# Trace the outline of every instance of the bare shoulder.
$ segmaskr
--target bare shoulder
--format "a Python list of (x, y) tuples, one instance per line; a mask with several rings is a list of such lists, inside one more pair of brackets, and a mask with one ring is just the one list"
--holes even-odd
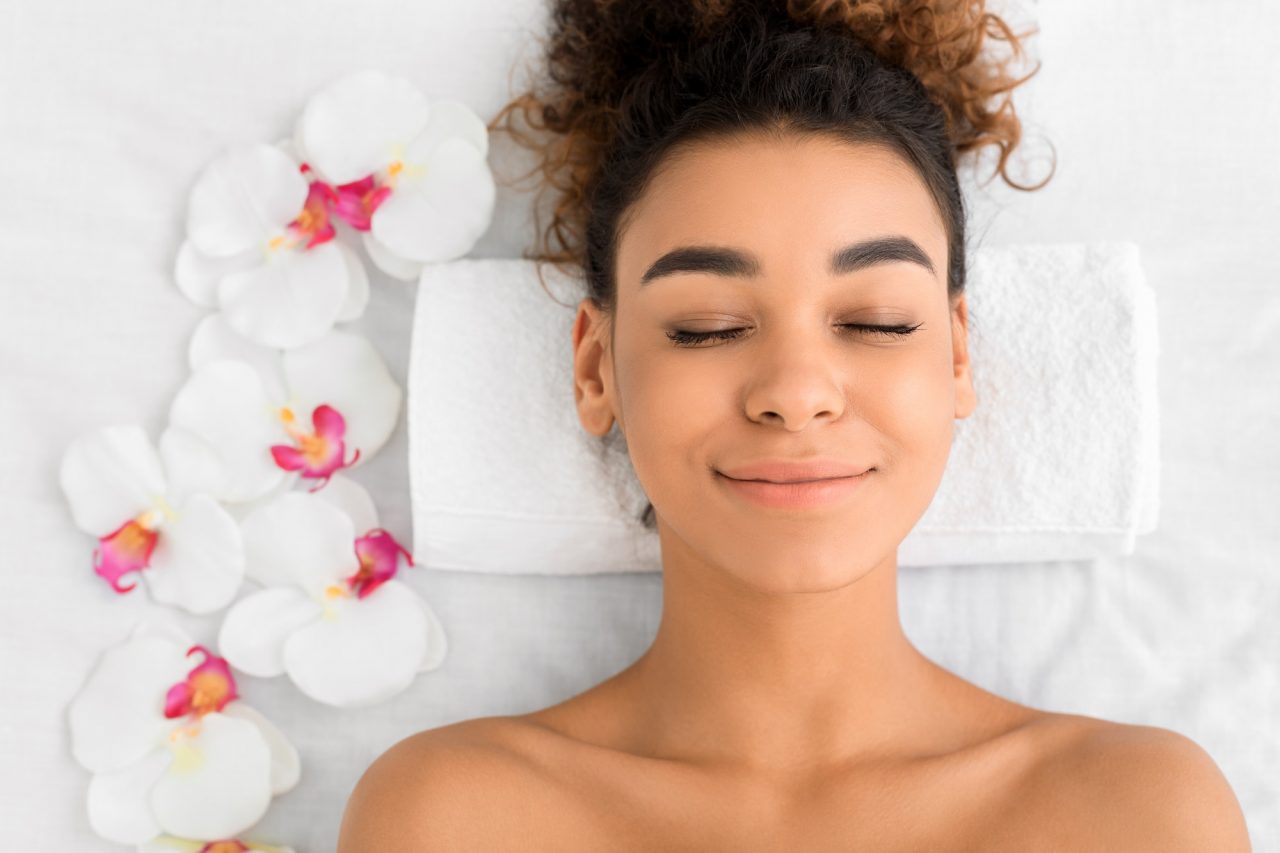
[(517, 785), (522, 772), (518, 750), (511, 749), (512, 727), (502, 717), (472, 719), (420, 732), (393, 744), (370, 765), (357, 782), (347, 802), (339, 833), (337, 853), (405, 853), (429, 850), (445, 851), (474, 849), (487, 838), (498, 835), (516, 815), (485, 808), (494, 798)]
[(1061, 715), (1054, 744), (1037, 767), (1030, 795), (1042, 809), (1052, 811), (1065, 829), (1068, 820), (1074, 832), (1084, 832), (1091, 841), (1112, 850), (1217, 851), (1224, 853), (1249, 853), (1251, 847), (1244, 815), (1233, 789), (1215, 761), (1199, 744), (1182, 734), (1160, 727), (1119, 723), (1075, 715)]

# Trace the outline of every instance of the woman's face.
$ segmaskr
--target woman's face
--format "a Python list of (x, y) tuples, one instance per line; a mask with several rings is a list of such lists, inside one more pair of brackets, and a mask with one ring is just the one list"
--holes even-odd
[[(665, 562), (677, 555), (720, 569), (761, 590), (816, 591), (846, 586), (889, 558), (929, 505), (942, 476), (951, 446), (954, 418), (967, 416), (975, 404), (965, 344), (967, 318), (964, 300), (950, 306), (946, 289), (947, 251), (945, 229), (925, 186), (903, 159), (883, 148), (816, 138), (754, 139), (701, 145), (670, 160), (631, 211), (617, 253), (617, 301), (612, 325), (587, 299), (580, 303), (574, 331), (576, 394), (581, 422), (594, 434), (603, 435), (616, 418), (640, 482), (654, 506)], [(801, 460), (833, 457), (858, 471), (874, 468), (840, 498), (807, 507), (761, 505), (742, 494), (722, 474), (762, 460)], [(885, 251), (854, 251), (832, 269), (841, 249), (873, 238), (897, 238)], [(908, 335), (854, 328), (851, 324), (914, 328)], [(730, 337), (695, 340), (690, 334), (740, 329)], [(717, 250), (708, 252), (668, 255), (686, 247)]]

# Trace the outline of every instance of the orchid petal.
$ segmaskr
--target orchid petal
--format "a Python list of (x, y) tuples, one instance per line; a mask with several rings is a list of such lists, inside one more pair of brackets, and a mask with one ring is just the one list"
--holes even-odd
[(174, 519), (167, 522), (152, 554), (150, 570), (142, 574), (153, 599), (158, 602), (176, 605), (192, 613), (203, 614), (222, 609), (233, 599), (242, 582), (245, 572), (244, 548), (239, 523), (215, 498), (206, 494), (195, 494), (180, 507)]
[(296, 137), (292, 135), (278, 140), (273, 144), (292, 160), (301, 166), (306, 165), (306, 158), (298, 144)]
[[(221, 849), (207, 848), (207, 842), (182, 839), (169, 835), (162, 835), (138, 846), (137, 853), (225, 853)], [(296, 853), (293, 847), (273, 845), (241, 839), (236, 839), (245, 849), (254, 853)]]
[(296, 136), (300, 149), (306, 152), (309, 164), (331, 184), (343, 184), (355, 181), (383, 168), (398, 156), (395, 146), (402, 146), (423, 131), (429, 119), (429, 104), (425, 96), (407, 79), (370, 68), (341, 78), (311, 97), (300, 116)]
[(187, 233), (195, 249), (205, 256), (224, 257), (259, 248), (298, 216), (308, 196), (308, 183), (299, 170), (299, 165), (277, 147), (263, 143), (233, 145), (212, 161), (201, 174), (191, 192), (187, 216)]
[(347, 301), (349, 286), (347, 262), (337, 244), (331, 240), (306, 250), (280, 250), (271, 261), (253, 269), (224, 277), (219, 286), (219, 302), (228, 324), (238, 333), (262, 345), (285, 349), (311, 342), (331, 329)]
[(403, 176), (390, 196), (380, 206), (371, 219), (371, 230), (377, 240), (397, 256), (413, 261), (438, 262), (459, 258), (469, 252), (491, 224), (496, 192), (494, 180), (484, 157), (471, 143), (459, 138), (448, 138), (439, 142), (431, 152), (430, 161), (421, 177)]
[(427, 621), (428, 631), (426, 647), (423, 657), (419, 664), (417, 672), (422, 673), (432, 671), (440, 666), (447, 655), (448, 649), (448, 641), (441, 622), (437, 615), (426, 600), (420, 595), (414, 594), (422, 608)]
[(314, 168), (309, 155), (303, 143), (301, 130), (302, 126), (301, 115), (295, 122), (288, 140), (289, 146), (285, 146), (283, 140), (277, 145), (287, 152), (291, 153), (294, 159), (308, 169)]
[(83, 766), (98, 773), (119, 770), (138, 760), (163, 742), (164, 734), (173, 724), (164, 715), (164, 695), (170, 685), (185, 678), (190, 667), (184, 656), (185, 649), (167, 638), (153, 634), (132, 637), (104, 651), (95, 667), (67, 707), (73, 757)]
[[(243, 524), (244, 519), (260, 508), (271, 503), (281, 495), (293, 490), (300, 476), (297, 472), (284, 472), (285, 475), (278, 486), (251, 500), (223, 504), (228, 512), (236, 518), (239, 523)], [(245, 575), (249, 575), (248, 570)]]
[(231, 836), (253, 825), (266, 813), (271, 799), (271, 752), (259, 726), (248, 720), (212, 712), (201, 716), (193, 735), (187, 735), (184, 727), (174, 728), (171, 746), (173, 761), (151, 790), (150, 800), (153, 811), (162, 830), (175, 835), (198, 838), (218, 838)]
[(355, 531), (350, 517), (332, 504), (310, 493), (295, 491), (281, 494), (276, 500), (245, 517), (241, 523), (244, 538), (248, 575), (266, 586), (290, 584), (299, 586), (316, 600), (322, 599), (325, 588), (358, 570), (358, 561), (354, 549)]
[(288, 398), (280, 362), (280, 349), (263, 345), (241, 335), (230, 326), (222, 312), (210, 312), (196, 327), (188, 344), (188, 364), (192, 371), (197, 370), (209, 362), (221, 358), (230, 358), (246, 362), (257, 370), (267, 397), (279, 405), (284, 405)]
[(222, 457), (229, 461), (230, 475), (226, 492), (215, 497), (225, 501), (251, 500), (278, 486), (285, 473), (276, 465), (269, 448), (284, 435), (273, 401), (269, 399), (255, 369), (247, 363), (228, 359), (221, 359), (207, 363), (192, 373), (173, 398), (169, 414), (170, 423), (190, 429), (212, 444)]
[(283, 648), (285, 641), (295, 630), (319, 618), (323, 609), (319, 603), (296, 586), (273, 586), (244, 597), (233, 604), (224, 617), (219, 630), (218, 645), (221, 654), (236, 669), (257, 677), (274, 677), (284, 673)]
[[(194, 639), (179, 625), (169, 613), (165, 611), (148, 615), (138, 620), (131, 631), (128, 639), (132, 640), (144, 637), (151, 637), (166, 640), (174, 645), (186, 661), (186, 653), (195, 643)], [(189, 663), (184, 663), (185, 668), (189, 669)]]
[(184, 240), (176, 256), (174, 273), (176, 282), (181, 292), (197, 305), (212, 308), (217, 306), (217, 288), (221, 279), (227, 275), (253, 267), (261, 263), (261, 252), (257, 247), (238, 254), (222, 257), (208, 257), (199, 253), (190, 240)]
[(350, 477), (335, 473), (324, 488), (314, 492), (317, 496), (342, 510), (351, 518), (354, 532), (357, 537), (365, 534), (379, 526), (377, 510), (371, 495), (365, 487)]
[(159, 835), (149, 841), (138, 844), (136, 853), (200, 853), (206, 842), (181, 839), (167, 835)]
[(346, 421), (345, 443), (348, 450), (359, 449), (360, 458), (356, 464), (367, 462), (387, 441), (397, 424), (403, 393), (380, 355), (367, 338), (355, 333), (335, 330), (313, 343), (285, 352), (282, 357), (287, 383), (302, 411), (309, 412), (321, 404), (327, 404), (342, 414)]
[(415, 281), (420, 277), (422, 270), (426, 266), (425, 262), (407, 260), (398, 256), (378, 241), (372, 232), (359, 232), (365, 250), (376, 267), (391, 277), (404, 281)]
[(169, 425), (161, 435), (158, 444), (168, 482), (167, 503), (171, 506), (182, 505), (190, 497), (196, 494), (219, 495), (225, 490), (230, 474), (226, 463), (215, 448), (198, 434), (179, 426)]
[(233, 701), (222, 709), (221, 714), (248, 720), (258, 726), (271, 752), (271, 786), (273, 795), (283, 794), (295, 787), (300, 778), (300, 760), (298, 751), (275, 724), (254, 708), (241, 701)]
[(363, 600), (348, 596), (335, 597), (327, 605), (332, 613), (295, 631), (284, 644), (284, 660), (288, 675), (303, 693), (320, 702), (339, 707), (362, 707), (380, 702), (403, 691), (412, 682), (425, 655), (428, 632), (426, 617), (415, 593), (400, 581), (389, 580)]
[(137, 844), (151, 839), (162, 830), (150, 806), (150, 792), (169, 767), (172, 759), (170, 751), (162, 745), (136, 762), (117, 770), (95, 774), (89, 784), (87, 794), (88, 819), (93, 830), (102, 837), (122, 844)]
[(419, 162), (430, 157), (430, 153), (440, 141), (449, 138), (460, 138), (474, 146), (483, 158), (487, 156), (489, 148), (488, 130), (484, 121), (464, 102), (449, 98), (440, 98), (430, 102), (429, 122), (422, 132), (414, 138), (406, 153), (406, 159), (412, 162)]
[(370, 290), (367, 272), (359, 257), (347, 244), (337, 243), (347, 268), (348, 289), (346, 300), (337, 317), (337, 322), (347, 322), (355, 320), (363, 315), (369, 300)]
[(59, 475), (60, 483), (76, 526), (85, 532), (101, 537), (119, 528), (121, 524), (147, 510), (164, 495), (167, 485), (161, 459), (142, 427), (130, 424), (105, 426), (77, 437), (69, 444), (62, 458)]

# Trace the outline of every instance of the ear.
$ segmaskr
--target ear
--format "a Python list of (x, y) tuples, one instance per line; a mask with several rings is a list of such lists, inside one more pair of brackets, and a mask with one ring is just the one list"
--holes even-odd
[[(614, 420), (612, 353), (608, 336), (607, 318), (589, 297), (580, 301), (572, 330), (574, 390), (575, 401), (581, 423), (589, 433), (602, 437), (610, 431)], [(623, 426), (619, 418), (619, 430)]]
[(962, 294), (951, 308), (954, 373), (956, 386), (956, 418), (966, 418), (974, 411), (977, 402), (972, 377), (968, 348), (968, 319), (966, 294)]

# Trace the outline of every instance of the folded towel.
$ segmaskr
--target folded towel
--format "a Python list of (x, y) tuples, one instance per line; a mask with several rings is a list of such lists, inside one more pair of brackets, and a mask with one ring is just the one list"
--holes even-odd
[[(970, 353), (978, 408), (956, 423), (951, 454), (935, 498), (898, 550), (899, 565), (996, 563), (1089, 558), (1133, 551), (1136, 535), (1155, 529), (1158, 510), (1157, 334), (1154, 292), (1145, 282), (1136, 244), (1109, 242), (983, 248), (972, 254), (968, 285)], [(554, 301), (539, 284), (535, 262), (519, 259), (463, 259), (425, 267), (418, 285), (408, 379), (407, 418), (415, 562), (443, 569), (511, 573), (570, 574), (661, 570), (658, 537), (639, 520), (647, 501), (616, 425), (605, 438), (589, 435), (579, 423), (573, 396), (571, 328), (583, 283), (548, 266), (543, 269)]]

